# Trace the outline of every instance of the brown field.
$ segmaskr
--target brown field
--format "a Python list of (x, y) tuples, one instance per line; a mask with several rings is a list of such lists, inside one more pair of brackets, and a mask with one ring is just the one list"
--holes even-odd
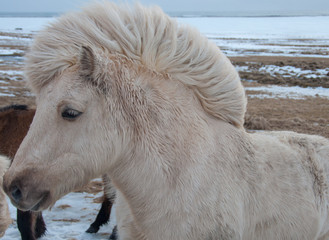
[[(316, 98), (310, 97), (302, 100), (288, 99), (270, 99), (248, 98), (248, 103), (245, 128), (257, 130), (289, 130), (304, 133), (321, 135), (329, 138), (329, 99), (316, 97)], [(314, 58), (302, 57), (298, 58), (292, 57), (236, 57), (231, 59), (233, 64), (241, 66), (245, 65), (260, 66), (265, 65), (292, 66), (307, 70), (325, 69), (329, 67), (329, 58)], [(295, 85), (305, 87), (329, 87), (329, 76), (320, 78), (297, 78), (277, 76), (273, 77), (268, 74), (263, 74), (256, 71), (251, 73), (245, 72), (240, 72), (241, 79), (252, 79), (257, 81), (257, 83), (243, 82), (245, 86), (272, 84), (279, 85)], [(252, 92), (247, 92), (247, 94)]]

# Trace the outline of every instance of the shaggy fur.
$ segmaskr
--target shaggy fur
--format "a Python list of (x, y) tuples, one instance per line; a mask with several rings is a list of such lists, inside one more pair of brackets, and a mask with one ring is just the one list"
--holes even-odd
[(134, 61), (140, 63), (150, 69), (163, 74), (167, 74), (192, 88), (206, 111), (219, 118), (239, 126), (243, 126), (243, 118), (246, 106), (245, 94), (238, 75), (228, 60), (214, 43), (210, 42), (196, 30), (188, 26), (180, 25), (174, 20), (165, 15), (159, 8), (144, 8), (138, 4), (134, 7), (128, 6), (118, 6), (112, 3), (107, 3), (91, 5), (82, 12), (67, 14), (41, 32), (36, 38), (30, 52), (27, 56), (25, 73), (32, 89), (37, 92), (46, 84), (61, 73), (67, 68), (76, 64), (79, 58), (81, 46), (87, 46), (92, 49), (104, 51), (114, 54), (121, 54)]
[(102, 174), (108, 174), (117, 191), (117, 218), (119, 239), (167, 240), (270, 239), (327, 239), (329, 234), (329, 217), (328, 213), (329, 141), (323, 137), (284, 132), (246, 133), (242, 126), (246, 102), (243, 90), (236, 71), (229, 61), (215, 46), (190, 27), (179, 25), (157, 8), (119, 6), (109, 3), (93, 5), (81, 12), (66, 15), (40, 33), (27, 56), (26, 74), (29, 84), (37, 94), (37, 111), (29, 132), (20, 147), (10, 168), (4, 178), (4, 189), (9, 195), (15, 190), (11, 200), (17, 207), (39, 211), (52, 206), (57, 199)]
[[(1, 187), (0, 187), (0, 237), (2, 237), (4, 234), (6, 230), (12, 222), (12, 219), (11, 219), (8, 207), (8, 204), (6, 199), (6, 195)], [(0, 185), (1, 186), (2, 186), (3, 178), (3, 176), (5, 172), (8, 168), (10, 163), (9, 158), (8, 160), (5, 156), (1, 156), (0, 154)]]

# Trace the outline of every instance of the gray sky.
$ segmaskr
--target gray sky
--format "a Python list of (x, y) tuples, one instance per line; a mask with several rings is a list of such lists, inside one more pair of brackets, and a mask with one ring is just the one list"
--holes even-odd
[[(146, 5), (159, 5), (166, 11), (215, 11), (219, 12), (234, 11), (285, 11), (289, 12), (308, 11), (314, 11), (329, 12), (329, 0), (140, 0), (138, 1)], [(90, 0), (0, 0), (0, 12), (65, 12), (77, 9), (82, 6)], [(133, 0), (127, 0), (123, 2), (136, 2)], [(121, 2), (123, 1), (118, 0), (114, 2)]]

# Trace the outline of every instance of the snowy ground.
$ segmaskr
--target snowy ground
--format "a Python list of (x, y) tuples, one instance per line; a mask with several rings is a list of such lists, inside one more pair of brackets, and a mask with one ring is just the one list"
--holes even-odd
[[(328, 76), (329, 71), (329, 67), (324, 69), (317, 69), (313, 71), (311, 70), (303, 70), (300, 68), (295, 67), (291, 66), (281, 66), (269, 65), (265, 65), (261, 67), (257, 70), (261, 73), (268, 73), (272, 76), (280, 75), (283, 77), (300, 77), (302, 76), (308, 78), (324, 77)], [(249, 66), (236, 66), (236, 70), (239, 71), (248, 72), (252, 72), (252, 68), (251, 70)]]
[[(115, 224), (115, 210), (112, 211), (110, 223), (101, 227), (98, 233), (94, 234), (85, 233), (91, 223), (94, 221), (100, 207), (100, 203), (94, 203), (93, 200), (98, 197), (102, 196), (102, 192), (95, 195), (86, 193), (71, 193), (59, 200), (51, 210), (43, 211), (43, 215), (47, 228), (47, 234), (39, 240), (61, 240), (65, 239), (72, 240), (108, 240), (113, 228)], [(3, 238), (5, 240), (15, 240), (20, 239), (20, 234), (17, 228), (16, 219), (16, 208), (9, 204), (12, 219), (14, 220), (12, 224), (6, 232)]]
[(279, 98), (300, 99), (304, 99), (308, 97), (317, 97), (328, 98), (329, 100), (329, 89), (320, 87), (316, 88), (304, 88), (296, 86), (292, 86), (292, 87), (285, 86), (269, 85), (270, 86), (250, 87), (245, 87), (246, 91), (254, 91), (257, 93), (249, 92), (248, 96), (252, 98), (256, 97), (257, 98)]

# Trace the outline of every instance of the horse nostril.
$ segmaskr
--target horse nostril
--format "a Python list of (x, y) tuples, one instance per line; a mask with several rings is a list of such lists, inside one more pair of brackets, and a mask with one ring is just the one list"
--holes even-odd
[(13, 200), (17, 203), (22, 199), (22, 193), (20, 189), (16, 186), (13, 186), (11, 189), (11, 195)]

